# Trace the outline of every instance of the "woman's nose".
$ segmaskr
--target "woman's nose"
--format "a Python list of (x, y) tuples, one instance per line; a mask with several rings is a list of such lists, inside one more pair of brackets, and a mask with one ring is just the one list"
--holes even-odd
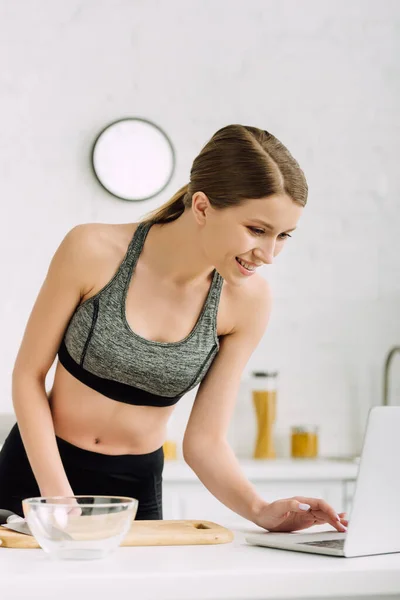
[(271, 253), (265, 254), (264, 252), (263, 259), (265, 264), (271, 264), (273, 263), (274, 255)]
[(272, 241), (267, 241), (263, 246), (258, 249), (257, 256), (258, 259), (263, 261), (266, 264), (272, 264), (274, 259), (275, 253), (275, 243)]

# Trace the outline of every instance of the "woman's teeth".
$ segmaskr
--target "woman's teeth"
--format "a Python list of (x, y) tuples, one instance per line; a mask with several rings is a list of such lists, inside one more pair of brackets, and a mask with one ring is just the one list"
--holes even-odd
[(245, 268), (249, 271), (255, 271), (256, 267), (252, 266), (241, 259), (237, 257), (236, 256), (236, 260)]

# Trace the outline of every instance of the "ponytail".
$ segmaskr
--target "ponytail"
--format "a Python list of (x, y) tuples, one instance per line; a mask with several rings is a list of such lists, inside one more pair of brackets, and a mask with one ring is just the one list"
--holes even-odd
[(188, 190), (190, 184), (186, 184), (178, 190), (173, 197), (160, 207), (149, 213), (140, 221), (143, 223), (165, 223), (176, 220), (184, 211), (187, 206), (190, 206)]

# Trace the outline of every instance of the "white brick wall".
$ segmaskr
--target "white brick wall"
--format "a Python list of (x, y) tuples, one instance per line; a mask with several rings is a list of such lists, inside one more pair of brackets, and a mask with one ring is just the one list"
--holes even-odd
[[(0, 193), (2, 201), (2, 233), (0, 243), (2, 269), (0, 325), (2, 331), (0, 412), (12, 412), (10, 375), (25, 324), (52, 255), (65, 232), (77, 223), (91, 221), (114, 222), (133, 221), (164, 201), (186, 181), (193, 158), (216, 129), (235, 122), (268, 128), (286, 143), (307, 173), (310, 189), (309, 202), (297, 232), (275, 264), (263, 271), (274, 287), (275, 304), (269, 330), (246, 367), (229, 438), (239, 455), (250, 455), (254, 438), (254, 417), (244, 379), (252, 368), (279, 368), (280, 379), (276, 443), (280, 455), (287, 455), (290, 424), (315, 423), (321, 427), (321, 454), (344, 454), (359, 451), (368, 407), (381, 402), (383, 359), (390, 346), (400, 342), (399, 180), (397, 176), (399, 149), (399, 107), (400, 3), (394, 1), (294, 1), (251, 0), (246, 2), (210, 1), (132, 2), (128, 1), (22, 1), (0, 5), (0, 55), (7, 58), (0, 72), (2, 129), (0, 152)], [(97, 133), (109, 121), (127, 115), (143, 116), (160, 124), (171, 137), (177, 151), (177, 169), (173, 179), (162, 195), (148, 202), (136, 204), (113, 199), (95, 182), (89, 167), (90, 146)], [(194, 394), (179, 404), (172, 430), (181, 438)], [(393, 363), (393, 402), (400, 402), (400, 358)]]

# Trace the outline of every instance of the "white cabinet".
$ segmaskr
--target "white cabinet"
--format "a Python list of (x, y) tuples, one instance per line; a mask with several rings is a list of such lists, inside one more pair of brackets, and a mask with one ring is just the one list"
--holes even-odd
[[(299, 463), (288, 461), (277, 462), (273, 465), (261, 465), (255, 461), (245, 461), (242, 467), (243, 472), (254, 485), (262, 498), (269, 502), (279, 499), (299, 496), (323, 498), (338, 512), (349, 512), (358, 466), (354, 464), (335, 466), (329, 461), (322, 461), (312, 464)], [(243, 525), (248, 522), (221, 503), (210, 493), (187, 466), (183, 464), (166, 464), (163, 480), (163, 519), (201, 519), (214, 521), (231, 526), (235, 524)]]
[[(243, 524), (247, 521), (229, 509), (215, 498), (201, 483), (192, 482), (178, 483), (166, 482), (163, 487), (163, 505), (164, 519), (203, 519), (228, 524), (238, 523)], [(275, 500), (294, 496), (319, 497), (324, 499), (339, 512), (345, 510), (343, 500), (343, 485), (339, 482), (305, 482), (293, 482), (263, 483), (256, 486), (258, 492), (266, 501), (271, 502)]]

